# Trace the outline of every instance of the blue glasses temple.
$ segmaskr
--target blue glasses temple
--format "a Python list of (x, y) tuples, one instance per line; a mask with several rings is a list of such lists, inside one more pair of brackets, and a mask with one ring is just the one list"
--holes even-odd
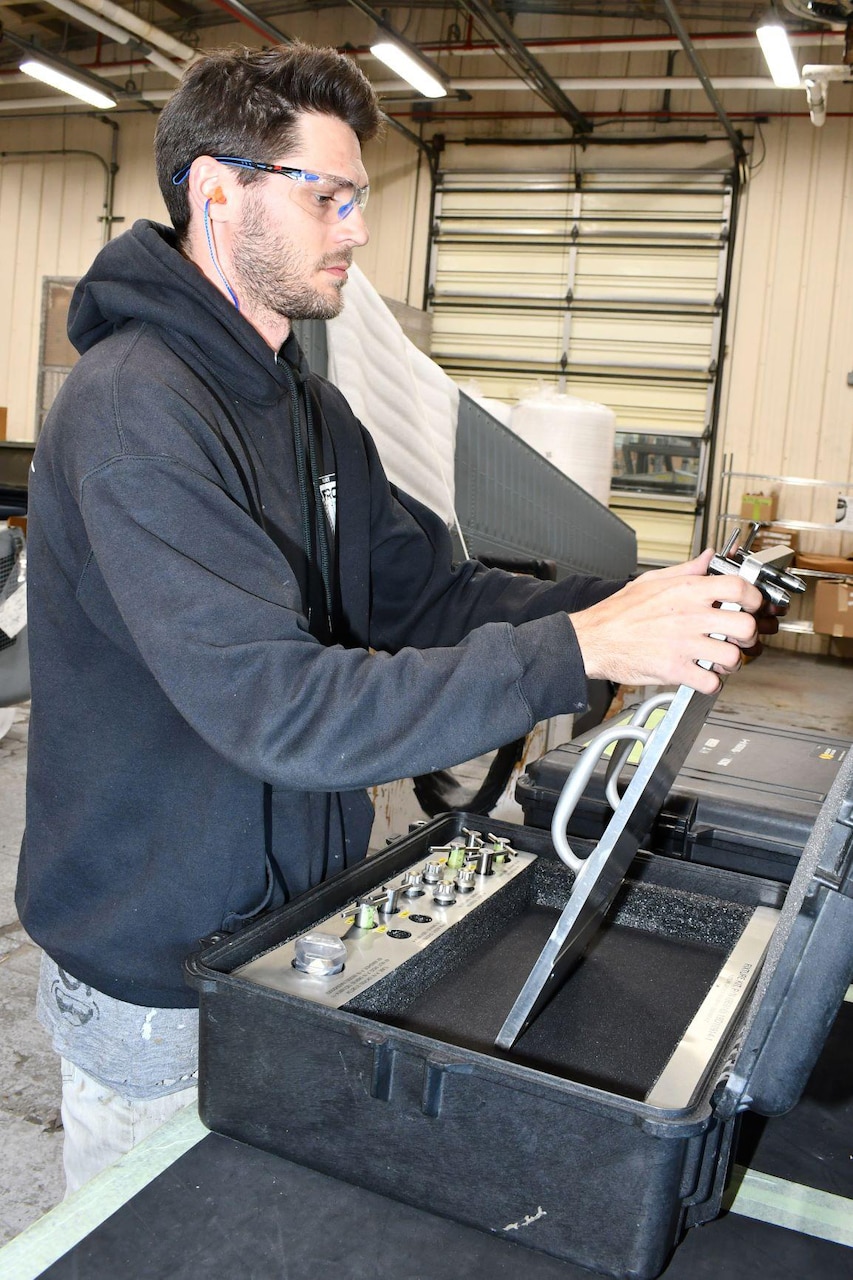
[[(252, 161), (242, 157), (214, 156), (217, 162), (260, 172), (278, 173), (287, 176), (301, 175), (304, 181), (308, 182), (321, 180), (321, 175), (295, 167), (282, 166)], [(368, 190), (359, 188), (354, 184), (350, 184), (353, 189), (353, 197), (336, 211), (339, 219), (344, 219), (359, 202), (359, 195)], [(182, 185), (188, 177), (193, 160), (172, 175), (172, 184), (176, 186)]]

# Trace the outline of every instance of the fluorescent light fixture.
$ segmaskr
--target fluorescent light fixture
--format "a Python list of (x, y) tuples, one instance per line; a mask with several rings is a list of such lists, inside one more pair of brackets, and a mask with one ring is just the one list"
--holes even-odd
[(799, 88), (801, 84), (800, 73), (789, 40), (786, 28), (776, 19), (770, 18), (757, 28), (756, 34), (775, 85), (781, 88)]
[(27, 59), (19, 64), (19, 69), (26, 74), (81, 101), (102, 109), (114, 108), (117, 104), (115, 100), (85, 81), (63, 72), (48, 64), (32, 59)]
[(395, 42), (385, 37), (371, 46), (371, 53), (400, 76), (426, 98), (439, 98), (447, 95), (447, 90), (438, 77), (429, 70), (427, 65), (408, 52)]

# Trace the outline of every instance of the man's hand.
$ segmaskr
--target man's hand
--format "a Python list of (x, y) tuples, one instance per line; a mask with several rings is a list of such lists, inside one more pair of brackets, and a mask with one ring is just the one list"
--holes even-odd
[[(759, 589), (737, 576), (706, 574), (714, 551), (708, 549), (693, 561), (666, 569), (647, 572), (604, 601), (571, 616), (588, 677), (635, 685), (654, 684), (685, 684), (703, 693), (715, 693), (722, 684), (718, 676), (735, 670), (741, 665), (743, 651), (755, 647), (758, 631), (755, 615), (765, 603)], [(740, 605), (741, 612), (719, 609), (722, 602)], [(711, 671), (697, 665), (698, 659), (711, 663)], [(711, 639), (712, 634), (725, 634), (726, 640)]]

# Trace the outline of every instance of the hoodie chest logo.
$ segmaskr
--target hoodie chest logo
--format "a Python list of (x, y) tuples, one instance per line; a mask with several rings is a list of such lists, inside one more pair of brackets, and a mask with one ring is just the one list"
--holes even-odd
[(336, 527), (336, 475), (332, 473), (319, 477), (318, 483), (319, 490), (326, 516), (333, 533)]

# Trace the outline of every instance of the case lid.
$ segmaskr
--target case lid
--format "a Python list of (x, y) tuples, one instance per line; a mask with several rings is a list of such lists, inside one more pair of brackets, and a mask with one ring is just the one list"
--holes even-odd
[(716, 1108), (723, 1115), (747, 1108), (767, 1116), (782, 1114), (797, 1103), (853, 976), (853, 752), (845, 759), (817, 819), (794, 875), (745, 1019), (740, 1046)]

